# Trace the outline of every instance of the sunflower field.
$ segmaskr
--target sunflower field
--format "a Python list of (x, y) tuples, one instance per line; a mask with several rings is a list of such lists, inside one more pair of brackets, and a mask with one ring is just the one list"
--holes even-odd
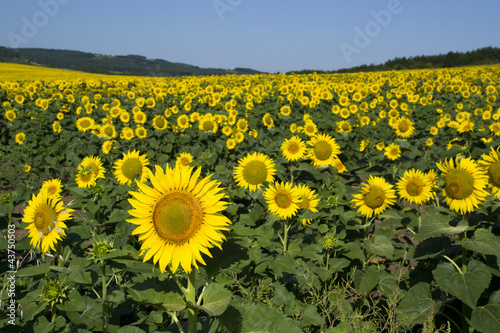
[(192, 77), (139, 77), (105, 76), (0, 63), (0, 272), (2, 281), (0, 331), (13, 332), (443, 332), (499, 332), (500, 321), (500, 66), (489, 66), (346, 74), (292, 74)]

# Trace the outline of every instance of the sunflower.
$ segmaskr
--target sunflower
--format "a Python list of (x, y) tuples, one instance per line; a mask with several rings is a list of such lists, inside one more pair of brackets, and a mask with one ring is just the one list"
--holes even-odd
[(262, 118), (263, 123), (267, 128), (271, 128), (274, 127), (274, 121), (270, 114), (271, 113), (266, 113)]
[(24, 172), (26, 173), (30, 172), (31, 168), (31, 166), (27, 164), (25, 164), (24, 167)]
[(454, 147), (460, 148), (461, 150), (465, 150), (467, 147), (467, 143), (466, 141), (459, 138), (455, 138), (451, 140), (450, 140), (447, 145), (447, 150), (449, 150), (453, 148)]
[(491, 187), (493, 195), (497, 198), (500, 198), (500, 147), (496, 149), (492, 148), (489, 154), (483, 154), (481, 157), (482, 159), (478, 161), (479, 166), (482, 170), (486, 172), (489, 177), (489, 187)]
[(489, 125), (489, 129), (495, 137), (496, 136), (500, 136), (500, 122), (496, 122)]
[(298, 192), (296, 188), (292, 186), (292, 183), (277, 182), (274, 184), (269, 186), (264, 193), (264, 197), (268, 205), (268, 208), (271, 213), (278, 216), (278, 217), (286, 219), (295, 215), (299, 207), (298, 204), (301, 201)]
[(114, 140), (108, 140), (104, 141), (101, 147), (102, 152), (106, 155), (112, 150), (110, 149), (115, 149), (114, 143), (116, 143), (116, 141)]
[(327, 134), (318, 134), (306, 143), (311, 146), (308, 152), (308, 157), (311, 158), (315, 167), (331, 165), (333, 161), (337, 156), (340, 152), (340, 148), (335, 139)]
[(16, 115), (15, 111), (11, 110), (7, 110), (5, 113), (5, 117), (9, 122), (13, 121), (16, 117)]
[(442, 194), (451, 210), (464, 214), (473, 211), (475, 207), (477, 208), (481, 202), (485, 200), (489, 193), (485, 189), (488, 183), (488, 175), (485, 170), (477, 166), (476, 162), (470, 158), (461, 158), (457, 157), (455, 161), (452, 159), (437, 163), (437, 167), (441, 170), (444, 183)]
[(50, 199), (55, 199), (59, 198), (62, 190), (62, 183), (60, 179), (55, 178), (55, 179), (48, 180), (43, 182), (40, 191), (47, 191), (48, 197)]
[[(316, 208), (319, 202), (319, 199), (317, 199), (317, 195), (314, 190), (313, 190), (308, 186), (300, 184), (296, 188), (299, 199), (298, 205), (300, 209), (308, 210), (314, 213), (319, 212)], [(300, 219), (304, 226), (311, 223), (311, 219)]]
[(364, 152), (367, 147), (369, 146), (370, 142), (369, 140), (362, 140), (360, 143), (360, 149), (359, 147), (360, 152)]
[(114, 170), (114, 175), (118, 182), (123, 185), (127, 185), (131, 184), (132, 180), (136, 178), (141, 182), (145, 182), (147, 179), (147, 175), (146, 166), (149, 165), (149, 161), (147, 158), (146, 154), (140, 155), (140, 151), (134, 150), (131, 152), (123, 153), (123, 158), (116, 161), (113, 166)]
[(246, 132), (248, 129), (248, 121), (246, 119), (242, 118), (237, 121), (236, 126), (237, 130), (241, 131), (242, 132)]
[(318, 131), (317, 126), (312, 120), (308, 119), (305, 123), (304, 128), (304, 133), (309, 136), (314, 136)]
[(117, 134), (115, 126), (111, 123), (106, 123), (100, 127), (100, 131), (99, 136), (103, 137), (104, 138), (116, 138)]
[(230, 138), (226, 140), (226, 146), (228, 150), (231, 150), (235, 148), (236, 144), (237, 144), (235, 139), (234, 138)]
[(33, 194), (28, 206), (24, 211), (23, 222), (28, 223), (28, 225), (25, 229), (29, 230), (28, 236), (30, 239), (30, 244), (35, 248), (41, 248), (42, 252), (47, 252), (51, 249), (55, 252), (55, 244), (65, 236), (65, 230), (67, 227), (64, 222), (72, 218), (71, 213), (73, 210), (65, 207), (62, 201), (55, 198), (50, 198), (47, 191), (43, 190), (37, 195)]
[(384, 142), (382, 140), (380, 143), (379, 141), (376, 145), (376, 149), (380, 151), (384, 150), (385, 148), (386, 147)]
[(24, 132), (20, 132), (15, 135), (15, 139), (16, 143), (20, 144), (18, 145), (23, 145), (24, 143), (24, 139), (25, 141), (26, 136)]
[(146, 114), (142, 111), (137, 111), (139, 112), (134, 113), (133, 118), (135, 123), (142, 124), (144, 124), (146, 122), (147, 118)]
[(119, 137), (125, 140), (132, 140), (130, 139), (134, 138), (135, 134), (133, 129), (129, 127), (124, 127), (122, 128), (122, 132)]
[(391, 160), (395, 160), (399, 158), (401, 155), (401, 151), (400, 146), (393, 143), (391, 143), (383, 150), (385, 150), (384, 155)]
[(98, 178), (105, 178), (105, 170), (99, 157), (87, 156), (81, 162), (77, 169), (78, 171), (75, 180), (79, 188), (83, 188), (90, 187), (95, 185)]
[(339, 158), (335, 158), (334, 160), (333, 158), (332, 164), (337, 170), (338, 174), (339, 173), (347, 172), (348, 170), (347, 168)]
[(61, 133), (62, 129), (62, 127), (59, 121), (54, 121), (52, 124), (52, 129), (54, 133)]
[(178, 165), (184, 167), (189, 167), (190, 163), (194, 162), (193, 161), (193, 155), (189, 153), (183, 152), (177, 157), (176, 161), (176, 165)]
[(248, 154), (243, 158), (238, 161), (238, 166), (235, 167), (234, 172), (234, 177), (238, 186), (246, 188), (251, 191), (256, 191), (262, 186), (264, 182), (273, 182), (276, 171), (275, 165), (272, 159), (261, 153), (255, 152), (252, 154)]
[(201, 168), (193, 172), (193, 168), (184, 168), (176, 167), (172, 169), (167, 166), (165, 171), (157, 165), (154, 173), (150, 171), (148, 176), (152, 183), (152, 187), (138, 181), (139, 192), (128, 192), (134, 197), (128, 200), (134, 209), (128, 211), (133, 218), (125, 220), (138, 226), (131, 234), (139, 235), (144, 262), (152, 258), (154, 263), (159, 265), (160, 269), (163, 273), (169, 264), (175, 272), (180, 265), (186, 273), (190, 273), (193, 266), (198, 269), (197, 262), (205, 264), (201, 254), (203, 253), (211, 257), (209, 249), (215, 246), (220, 247), (220, 243), (226, 239), (222, 231), (227, 230), (231, 222), (228, 218), (219, 213), (227, 207), (227, 202), (220, 200), (227, 196), (221, 192), (220, 184), (209, 177), (200, 178)]
[(396, 135), (397, 135), (402, 138), (407, 138), (411, 136), (413, 134), (414, 130), (414, 124), (409, 118), (405, 117), (400, 117), (395, 124), (394, 127)]
[(160, 130), (164, 130), (167, 128), (168, 124), (168, 122), (164, 116), (160, 115), (156, 115), (153, 119), (152, 121), (153, 125), (153, 128)]
[(283, 105), (280, 109), (280, 114), (284, 116), (289, 116), (291, 113), (291, 107), (288, 105)]
[(200, 131), (204, 131), (207, 132), (216, 133), (218, 129), (218, 125), (211, 114), (207, 113), (207, 114), (200, 118), (198, 127)]
[(186, 129), (190, 127), (191, 126), (189, 117), (187, 115), (183, 114), (177, 118), (177, 126), (181, 128), (182, 129)]
[(426, 202), (433, 198), (434, 193), (432, 191), (432, 184), (425, 175), (420, 170), (413, 169), (409, 170), (405, 170), (403, 175), (396, 185), (398, 192), (399, 196), (404, 199), (411, 203), (421, 204)]
[(135, 134), (138, 138), (143, 139), (147, 137), (147, 129), (144, 127), (140, 125), (137, 125), (136, 129), (134, 131)]
[(336, 132), (341, 133), (348, 133), (352, 132), (352, 127), (349, 121), (345, 120), (343, 120), (336, 123)]
[(304, 157), (307, 150), (304, 142), (297, 136), (293, 136), (289, 139), (285, 139), (281, 146), (282, 154), (286, 159), (288, 161), (296, 161)]
[(351, 201), (353, 208), (358, 208), (358, 212), (369, 218), (380, 214), (390, 206), (395, 203), (396, 195), (392, 185), (388, 183), (381, 177), (375, 177), (371, 175), (367, 178), (367, 182), (362, 185), (363, 187), (359, 193), (353, 195), (353, 199)]

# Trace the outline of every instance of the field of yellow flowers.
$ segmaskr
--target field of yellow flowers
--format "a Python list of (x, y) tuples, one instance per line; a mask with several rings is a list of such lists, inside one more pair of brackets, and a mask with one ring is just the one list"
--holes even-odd
[(0, 329), (12, 332), (394, 332), (496, 332), (500, 326), (500, 101), (500, 66), (342, 74), (293, 74), (193, 77), (131, 77), (98, 75), (0, 63), (0, 242), (2, 287)]

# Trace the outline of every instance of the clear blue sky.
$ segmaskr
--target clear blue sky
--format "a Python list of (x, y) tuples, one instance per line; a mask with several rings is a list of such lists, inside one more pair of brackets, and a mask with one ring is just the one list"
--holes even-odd
[(225, 68), (246, 67), (272, 73), (304, 69), (331, 70), (366, 64), (378, 64), (395, 57), (440, 54), (450, 51), (468, 51), (487, 46), (500, 47), (500, 0), (361, 0), (357, 1), (337, 0), (176, 0), (150, 0), (146, 1), (112, 0), (2, 0), (0, 15), (0, 46), (46, 48), (75, 50), (110, 55), (123, 55), (134, 54), (204, 67)]

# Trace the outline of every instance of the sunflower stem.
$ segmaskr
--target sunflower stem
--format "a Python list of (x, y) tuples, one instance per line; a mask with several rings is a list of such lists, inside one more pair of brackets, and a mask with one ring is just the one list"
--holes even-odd
[(106, 272), (106, 265), (104, 259), (102, 262), (102, 289), (103, 309), (103, 333), (107, 333), (107, 305), (106, 301), (107, 293)]
[(188, 309), (188, 333), (196, 333), (197, 329), (197, 311), (192, 307), (196, 304), (195, 283), (195, 272), (193, 269), (188, 275), (188, 283), (186, 297), (187, 301), (192, 304)]
[(288, 232), (291, 226), (291, 223), (287, 223), (289, 222), (285, 219), (283, 223), (283, 234), (284, 234), (282, 239), (283, 247), (283, 253), (286, 253), (288, 248), (287, 246), (288, 240)]

